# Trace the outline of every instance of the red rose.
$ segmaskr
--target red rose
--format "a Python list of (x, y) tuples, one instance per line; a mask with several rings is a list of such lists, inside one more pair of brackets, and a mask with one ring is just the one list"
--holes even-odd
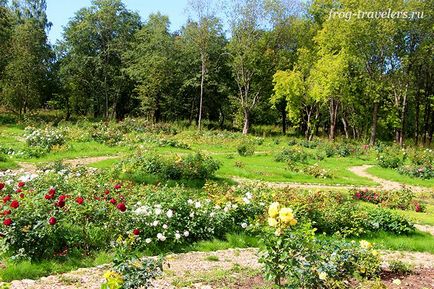
[(119, 203), (117, 206), (117, 210), (118, 208), (121, 212), (125, 212), (126, 211), (126, 207), (124, 203)]
[(109, 190), (105, 190), (104, 194), (105, 192), (105, 195), (108, 195), (110, 193)]
[(16, 200), (12, 201), (12, 202), (10, 206), (15, 209), (17, 209), (19, 206), (19, 202)]
[(84, 201), (84, 198), (82, 197), (78, 197), (76, 200), (76, 202), (80, 205), (82, 205)]
[(2, 190), (5, 186), (5, 184), (4, 183), (0, 183), (0, 190)]
[(6, 210), (3, 212), (3, 216), (4, 214), (5, 216), (11, 214), (11, 210)]
[(26, 196), (22, 193), (20, 195), (21, 200), (22, 199)]
[(115, 205), (117, 202), (113, 197), (110, 201), (111, 204)]
[(64, 202), (66, 200), (66, 196), (65, 195), (61, 195), (61, 197), (60, 195), (58, 199), (59, 201), (60, 202)]
[(141, 234), (140, 233), (139, 229), (134, 229), (133, 232), (133, 234), (137, 236), (137, 235)]
[(116, 184), (114, 187), (114, 189), (118, 190), (121, 189), (121, 184)]
[(18, 187), (24, 187), (25, 186), (25, 182), (19, 182), (18, 185)]
[(47, 196), (46, 194), (44, 198), (48, 200), (52, 199), (53, 197), (53, 195), (47, 194)]
[(60, 208), (63, 208), (65, 205), (65, 201), (63, 201), (59, 200), (59, 201), (55, 203), (55, 207), (56, 206)]
[(18, 189), (17, 188), (16, 193), (21, 193), (22, 191), (22, 189)]
[(6, 203), (11, 200), (11, 196), (9, 195), (8, 195), (3, 198), (3, 202)]
[(12, 219), (8, 218), (4, 220), (3, 223), (5, 226), (8, 226), (12, 224)]
[(54, 196), (56, 192), (55, 188), (51, 188), (48, 193), (48, 194), (53, 196), (53, 194)]
[(50, 225), (55, 225), (57, 221), (55, 217), (50, 217), (49, 221), (48, 221)]

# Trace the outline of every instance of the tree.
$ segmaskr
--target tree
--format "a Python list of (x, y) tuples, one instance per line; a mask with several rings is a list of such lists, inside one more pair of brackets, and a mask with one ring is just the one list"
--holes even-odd
[(142, 109), (148, 117), (157, 122), (160, 121), (164, 112), (164, 102), (168, 109), (171, 104), (167, 99), (171, 91), (171, 86), (174, 68), (174, 63), (173, 59), (174, 53), (174, 46), (173, 39), (169, 31), (169, 18), (160, 14), (151, 14), (149, 19), (141, 29), (135, 34), (135, 38), (131, 50), (127, 51), (124, 55), (126, 62), (126, 72), (137, 84), (135, 90), (140, 101)]
[(261, 90), (259, 83), (261, 79), (261, 66), (264, 55), (264, 50), (265, 46), (260, 45), (263, 34), (260, 30), (261, 19), (263, 19), (263, 10), (262, 1), (256, 0), (249, 1), (245, 0), (235, 0), (230, 8), (232, 12), (231, 19), (231, 38), (227, 49), (231, 56), (230, 66), (238, 88), (238, 100), (240, 109), (243, 114), (244, 123), (243, 128), (243, 134), (247, 134), (251, 125), (250, 121), (252, 112), (259, 102)]
[(23, 23), (15, 26), (11, 42), (11, 52), (10, 59), (5, 69), (3, 81), (3, 92), (6, 106), (12, 111), (21, 114), (25, 113), (30, 109), (38, 108), (40, 104), (43, 87), (44, 76), (47, 74), (47, 68), (45, 60), (47, 56), (45, 43), (46, 39), (45, 33), (37, 23), (30, 18)]
[(120, 0), (92, 0), (92, 7), (80, 9), (64, 29), (64, 39), (59, 46), (59, 56), (61, 63), (60, 73), (68, 95), (75, 112), (85, 114), (92, 112), (95, 117), (102, 116), (107, 119), (109, 118), (122, 117), (125, 112), (125, 107), (129, 104), (132, 87), (129, 80), (123, 70), (124, 64), (121, 57), (128, 49), (134, 34), (139, 28), (141, 24), (139, 15), (128, 10)]

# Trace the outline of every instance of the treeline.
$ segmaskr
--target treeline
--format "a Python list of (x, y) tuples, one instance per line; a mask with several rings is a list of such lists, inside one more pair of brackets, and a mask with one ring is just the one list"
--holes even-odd
[[(372, 144), (379, 138), (403, 144), (405, 139), (413, 138), (416, 143), (431, 144), (434, 127), (434, 95), (433, 88), (434, 58), (433, 1), (315, 0), (311, 2), (288, 0), (228, 0), (218, 5), (211, 0), (190, 0), (188, 9), (190, 18), (179, 31), (171, 32), (169, 18), (159, 13), (143, 19), (135, 12), (128, 10), (122, 0), (93, 0), (90, 7), (80, 9), (64, 28), (63, 37), (53, 47), (47, 43), (47, 32), (51, 25), (46, 17), (46, 0), (0, 0), (0, 86), (1, 104), (9, 110), (20, 115), (42, 108), (64, 110), (66, 118), (81, 116), (109, 119), (121, 119), (128, 115), (145, 117), (156, 122), (164, 121), (187, 120), (200, 128), (205, 120), (225, 126), (237, 127), (247, 134), (252, 124), (280, 124), (284, 133), (289, 125), (309, 139), (318, 134), (327, 134), (333, 140), (338, 134), (348, 138), (369, 139)], [(408, 18), (382, 19), (346, 17), (340, 12), (389, 11), (407, 11)]]

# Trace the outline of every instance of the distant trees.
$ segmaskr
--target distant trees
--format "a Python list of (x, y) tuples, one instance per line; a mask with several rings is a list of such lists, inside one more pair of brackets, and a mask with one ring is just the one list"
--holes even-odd
[[(215, 0), (189, 0), (189, 20), (177, 31), (171, 30), (169, 17), (156, 13), (142, 20), (138, 14), (127, 9), (122, 0), (93, 0), (90, 6), (79, 10), (64, 29), (63, 37), (53, 49), (47, 42), (47, 31), (52, 27), (46, 14), (47, 0), (0, 0), (0, 103), (2, 107), (21, 115), (39, 108), (63, 109), (67, 118), (74, 115), (110, 119), (120, 119), (127, 115), (144, 116), (154, 122), (184, 120), (196, 124), (199, 130), (210, 122), (215, 126), (237, 128), (248, 134), (253, 125), (269, 124), (281, 125), (284, 135), (288, 127), (310, 139), (321, 134), (333, 139), (341, 135), (347, 138), (363, 139), (373, 145), (377, 139), (392, 140), (403, 146), (410, 137), (416, 143), (431, 144), (434, 127), (434, 33), (430, 16), (434, 11), (433, 1), (414, 1), (314, 0), (310, 2), (295, 0), (226, 0), (217, 8)], [(423, 12), (424, 18), (390, 19), (353, 18), (347, 19), (332, 16), (334, 11), (384, 11), (389, 8), (394, 11)], [(226, 11), (227, 17), (219, 19), (220, 11)]]

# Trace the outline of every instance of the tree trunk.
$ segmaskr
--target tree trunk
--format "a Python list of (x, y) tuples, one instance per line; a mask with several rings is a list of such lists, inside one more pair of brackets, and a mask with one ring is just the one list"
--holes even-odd
[(335, 138), (335, 134), (337, 123), (337, 118), (339, 103), (333, 97), (330, 101), (330, 125), (329, 138), (330, 140), (334, 140)]
[(401, 123), (399, 140), (399, 144), (402, 148), (404, 140), (404, 135), (406, 119), (407, 98), (407, 92), (405, 92), (405, 94), (403, 98), (403, 102), (401, 114)]
[(416, 102), (415, 121), (416, 121), (415, 126), (415, 132), (414, 139), (416, 147), (418, 145), (419, 137), (419, 126), (420, 108), (420, 98), (419, 100), (420, 95), (421, 94), (417, 93), (416, 98)]
[(287, 118), (286, 109), (285, 107), (281, 110), (282, 118), (282, 134), (285, 135), (286, 135), (287, 122)]
[(378, 102), (374, 102), (374, 106), (372, 116), (372, 122), (370, 140), (370, 145), (374, 145), (376, 141), (377, 126), (378, 118), (379, 103)]
[(344, 117), (341, 118), (343, 125), (346, 138), (347, 139), (349, 139), (349, 134), (347, 126), (347, 123)]
[(201, 63), (202, 61), (201, 68), (201, 76), (200, 95), (199, 113), (198, 122), (198, 129), (200, 132), (201, 128), (202, 113), (203, 107), (203, 102), (204, 86), (204, 82), (206, 70), (205, 63), (205, 57), (203, 53), (201, 53)]
[(248, 134), (250, 125), (250, 112), (247, 110), (245, 110), (244, 113), (244, 122), (243, 133), (244, 135)]

